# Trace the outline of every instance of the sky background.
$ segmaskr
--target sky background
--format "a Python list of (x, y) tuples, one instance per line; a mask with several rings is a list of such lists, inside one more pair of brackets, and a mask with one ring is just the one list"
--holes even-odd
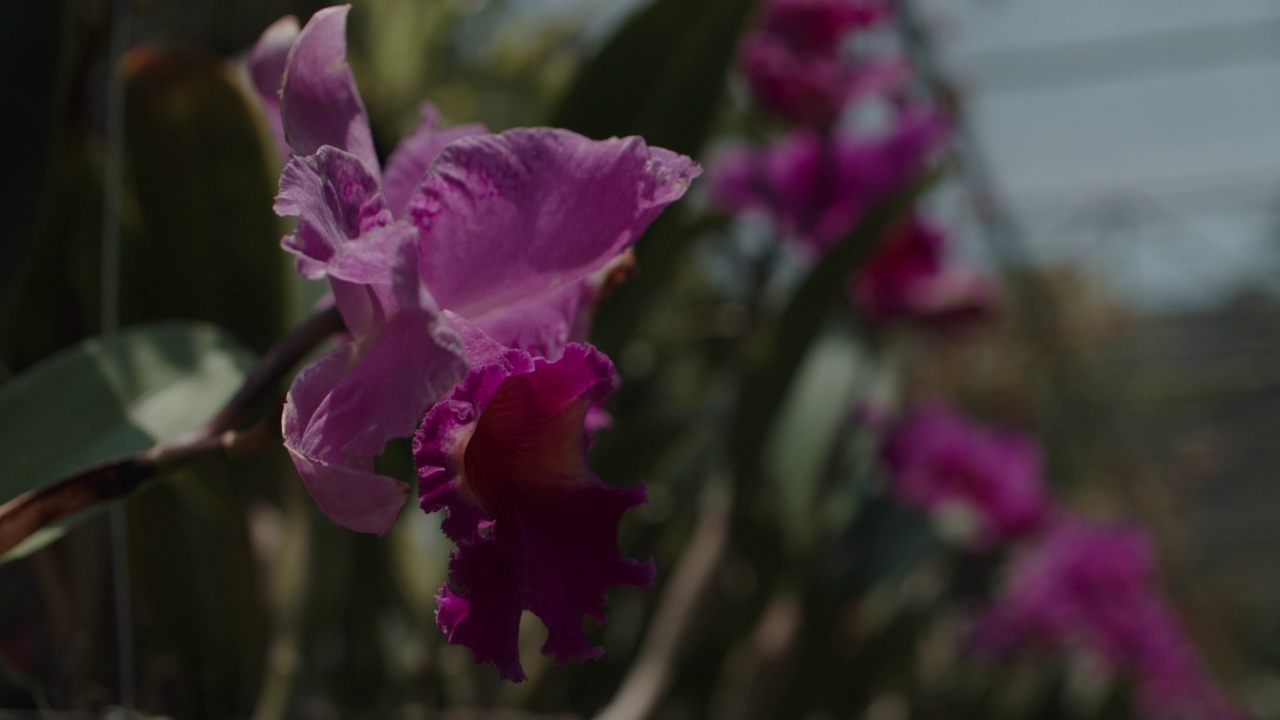
[(1165, 0), (1129, 3), (1089, 0), (1070, 2), (929, 0), (921, 4), (921, 15), (935, 31), (944, 65), (968, 96), (972, 124), (1001, 192), (1021, 224), (1036, 257), (1082, 261), (1121, 297), (1151, 312), (1204, 308), (1231, 298), (1243, 283), (1276, 287), (1277, 197), (1280, 187), (1280, 4), (1255, 0)]

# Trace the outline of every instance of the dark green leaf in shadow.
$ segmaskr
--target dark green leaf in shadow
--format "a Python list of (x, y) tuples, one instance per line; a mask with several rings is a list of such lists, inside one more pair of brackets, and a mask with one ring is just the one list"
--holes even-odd
[(5, 49), (4, 61), (0, 63), (0, 87), (4, 87), (10, 100), (0, 107), (0, 136), (6, 139), (0, 170), (0, 296), (4, 295), (35, 228), (46, 179), (60, 69), (60, 54), (63, 35), (62, 2), (55, 0), (7, 0), (0, 4), (0, 46)]
[[(157, 442), (175, 439), (204, 423), (240, 386), (252, 363), (252, 355), (222, 330), (202, 323), (160, 323), (132, 328), (110, 340), (89, 340), (43, 361), (0, 387), (0, 501), (7, 501), (102, 460), (144, 450)], [(35, 550), (34, 538), (13, 551), (9, 557)], [(41, 534), (41, 545), (60, 535), (64, 528)]]
[(160, 319), (208, 320), (226, 328), (259, 352), (269, 346), (283, 330), (285, 257), (279, 248), (280, 229), (271, 207), (276, 188), (259, 129), (260, 121), (222, 59), (192, 52), (166, 52), (143, 48), (132, 51), (125, 59), (128, 92), (126, 126), (130, 170), (137, 207), (136, 227), (127, 232), (122, 272), (122, 306), (126, 322)]
[(797, 549), (808, 549), (824, 529), (818, 500), (833, 454), (847, 429), (846, 419), (852, 414), (856, 387), (862, 375), (873, 372), (872, 362), (850, 338), (831, 334), (817, 341), (798, 374), (792, 390), (782, 407), (765, 449), (765, 464), (770, 476), (777, 478), (777, 517), (790, 544)]
[(869, 256), (885, 233), (939, 176), (935, 171), (892, 200), (875, 209), (833, 249), (826, 254), (799, 286), (775, 321), (756, 336), (748, 350), (747, 369), (739, 389), (733, 421), (731, 442), (739, 487), (737, 497), (740, 508), (749, 509), (756, 501), (762, 474), (762, 448), (805, 356), (833, 308), (846, 302), (845, 287), (852, 272)]
[[(595, 138), (640, 134), (648, 143), (698, 157), (711, 129), (739, 36), (755, 0), (656, 0), (630, 18), (579, 73), (550, 122)], [(654, 299), (669, 285), (695, 234), (703, 225), (678, 216), (678, 209), (671, 209), (659, 220), (636, 247), (642, 273), (621, 287), (596, 324), (601, 345), (608, 352), (618, 350), (621, 337), (628, 337)]]
[(595, 137), (641, 135), (651, 144), (696, 156), (707, 136), (743, 23), (753, 5), (753, 0), (656, 0), (628, 20), (578, 75), (554, 115), (552, 124)]

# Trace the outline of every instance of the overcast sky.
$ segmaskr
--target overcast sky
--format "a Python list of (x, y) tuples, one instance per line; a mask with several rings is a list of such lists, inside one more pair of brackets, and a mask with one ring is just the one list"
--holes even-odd
[(1272, 0), (1152, 0), (1128, 2), (1109, 0), (928, 0), (923, 13), (942, 39), (939, 48), (947, 67), (969, 94), (971, 119), (1000, 186), (1042, 256), (1082, 257), (1106, 273), (1122, 295), (1152, 310), (1201, 306), (1222, 300), (1241, 280), (1268, 279), (1276, 274), (1274, 201), (1280, 194), (1280, 5)]

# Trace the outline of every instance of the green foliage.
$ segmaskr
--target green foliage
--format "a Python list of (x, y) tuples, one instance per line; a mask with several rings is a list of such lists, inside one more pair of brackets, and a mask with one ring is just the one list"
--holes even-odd
[[(163, 323), (132, 328), (109, 340), (89, 340), (40, 363), (0, 387), (0, 499), (6, 501), (100, 461), (146, 449), (156, 442), (175, 439), (199, 426), (240, 386), (251, 364), (253, 356), (226, 333), (207, 324)], [(14, 551), (23, 554), (60, 536), (66, 527), (45, 534)]]
[(275, 191), (259, 132), (259, 120), (221, 59), (190, 52), (165, 52), (139, 48), (126, 59), (128, 97), (126, 125), (130, 166), (136, 202), (135, 231), (129, 234), (123, 259), (124, 319), (197, 318), (217, 323), (260, 352), (270, 345), (282, 330), (286, 260), (279, 248), (280, 229), (270, 204)]
[(57, 0), (14, 0), (0, 4), (0, 44), (8, 56), (25, 58), (22, 63), (0, 62), (0, 84), (12, 98), (0, 107), (0, 137), (25, 139), (7, 145), (4, 162), (0, 166), (0, 236), (0, 297), (5, 292), (23, 254), (22, 244), (29, 236), (38, 220), (41, 195), (48, 177), (48, 160), (61, 66), (59, 59), (63, 36), (61, 28), (64, 3)]
[(592, 61), (582, 69), (550, 123), (594, 137), (642, 135), (648, 143), (697, 157), (707, 138), (741, 29), (754, 0), (655, 0), (620, 28)]

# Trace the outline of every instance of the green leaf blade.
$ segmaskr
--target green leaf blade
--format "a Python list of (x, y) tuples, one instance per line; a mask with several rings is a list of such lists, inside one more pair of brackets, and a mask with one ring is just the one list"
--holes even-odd
[[(145, 450), (155, 443), (172, 440), (195, 430), (237, 391), (253, 364), (253, 355), (222, 330), (209, 324), (168, 322), (133, 327), (110, 339), (91, 339), (43, 361), (0, 387), (0, 503), (45, 486), (101, 461)], [(62, 533), (42, 533), (45, 544)], [(18, 549), (33, 550), (30, 541)]]

